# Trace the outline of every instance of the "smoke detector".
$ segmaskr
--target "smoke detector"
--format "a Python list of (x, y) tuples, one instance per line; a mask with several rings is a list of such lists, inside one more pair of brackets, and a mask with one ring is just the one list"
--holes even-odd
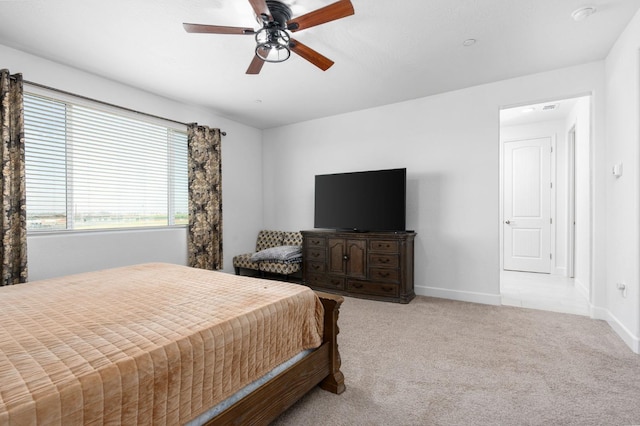
[(588, 7), (584, 7), (574, 10), (571, 15), (571, 16), (574, 21), (582, 21), (584, 20), (596, 12), (596, 8), (592, 6), (586, 6)]

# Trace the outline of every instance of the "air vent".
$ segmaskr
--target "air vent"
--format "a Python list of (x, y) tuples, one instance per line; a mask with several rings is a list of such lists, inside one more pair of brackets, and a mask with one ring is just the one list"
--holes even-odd
[(543, 106), (542, 110), (544, 111), (548, 111), (557, 109), (558, 108), (558, 104), (551, 104)]

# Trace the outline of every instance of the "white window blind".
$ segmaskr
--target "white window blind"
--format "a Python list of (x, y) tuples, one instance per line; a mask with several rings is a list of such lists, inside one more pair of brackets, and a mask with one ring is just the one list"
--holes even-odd
[(174, 128), (154, 122), (141, 120), (138, 116), (124, 110), (115, 112), (25, 92), (24, 103), (27, 210), (27, 228), (29, 232), (72, 230), (83, 230), (183, 225), (188, 223), (187, 162), (187, 141), (186, 128)]

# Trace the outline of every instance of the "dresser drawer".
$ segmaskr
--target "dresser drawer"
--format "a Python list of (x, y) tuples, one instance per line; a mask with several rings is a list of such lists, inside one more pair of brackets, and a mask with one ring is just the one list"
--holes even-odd
[(333, 289), (344, 290), (345, 284), (344, 278), (340, 277), (331, 276), (324, 274), (319, 274), (307, 273), (306, 276), (305, 284), (312, 287), (320, 287), (329, 289)]
[(323, 273), (326, 271), (325, 264), (324, 262), (305, 261), (304, 267), (306, 272), (311, 273)]
[(324, 261), (326, 256), (326, 252), (324, 248), (308, 248), (304, 251), (304, 255), (305, 261)]
[(326, 239), (323, 237), (309, 237), (304, 239), (307, 248), (321, 247), (325, 247), (326, 245)]
[(378, 267), (399, 268), (399, 258), (398, 254), (369, 254), (369, 266), (374, 267)]
[(397, 253), (399, 248), (397, 241), (389, 240), (371, 240), (369, 247), (371, 251)]
[(355, 293), (367, 294), (384, 296), (395, 297), (399, 296), (399, 286), (395, 284), (387, 283), (374, 282), (356, 281), (347, 281), (347, 291)]
[(369, 279), (376, 281), (383, 281), (398, 282), (400, 277), (399, 270), (397, 269), (372, 268), (370, 267), (369, 274)]

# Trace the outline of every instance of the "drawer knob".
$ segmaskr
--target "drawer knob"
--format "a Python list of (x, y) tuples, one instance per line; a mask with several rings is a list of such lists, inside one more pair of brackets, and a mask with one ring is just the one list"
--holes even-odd
[(363, 285), (359, 283), (354, 283), (353, 286), (354, 287), (359, 289), (363, 287)]

